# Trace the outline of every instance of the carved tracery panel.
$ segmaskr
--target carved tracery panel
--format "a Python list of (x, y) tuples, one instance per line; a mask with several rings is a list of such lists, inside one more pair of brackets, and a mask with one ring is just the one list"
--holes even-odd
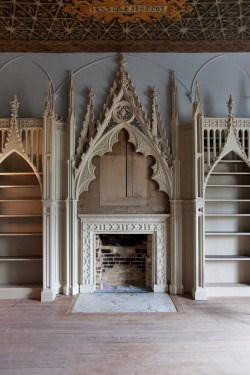
[(153, 171), (152, 179), (156, 181), (159, 186), (159, 190), (164, 191), (171, 199), (173, 188), (172, 189), (173, 177), (171, 156), (165, 131), (159, 110), (156, 100), (158, 95), (155, 88), (152, 95), (153, 100), (152, 109), (153, 111), (152, 122), (148, 119), (146, 112), (144, 111), (130, 77), (125, 68), (126, 60), (123, 54), (120, 60), (120, 67), (102, 112), (98, 121), (94, 122), (94, 115), (93, 106), (94, 94), (91, 88), (89, 95), (89, 102), (86, 115), (80, 137), (76, 155), (76, 167), (75, 178), (76, 184), (75, 195), (77, 200), (82, 192), (87, 191), (90, 183), (96, 178), (95, 173), (95, 168), (92, 161), (95, 156), (102, 156), (106, 153), (112, 152), (113, 145), (117, 142), (120, 131), (125, 128), (129, 135), (129, 141), (134, 145), (136, 152), (141, 153), (146, 156), (151, 155), (155, 160)]

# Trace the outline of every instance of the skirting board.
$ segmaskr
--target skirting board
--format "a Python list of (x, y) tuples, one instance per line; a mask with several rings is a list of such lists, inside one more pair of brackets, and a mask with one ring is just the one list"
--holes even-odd
[(36, 299), (40, 299), (41, 297), (42, 287), (20, 287), (16, 286), (18, 287), (0, 287), (0, 299), (32, 299), (32, 298)]
[(228, 286), (222, 287), (224, 286), (215, 286), (213, 287), (206, 287), (207, 296), (210, 297), (250, 297), (250, 286), (238, 286), (232, 287)]

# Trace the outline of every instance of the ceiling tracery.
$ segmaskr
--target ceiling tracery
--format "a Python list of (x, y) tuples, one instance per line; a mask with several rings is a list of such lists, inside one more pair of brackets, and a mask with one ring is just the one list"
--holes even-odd
[[(0, 0), (0, 51), (53, 51), (57, 52), (84, 51), (115, 51), (119, 50), (130, 51), (181, 51), (185, 52), (204, 51), (249, 51), (250, 41), (250, 2), (246, 0), (186, 0), (185, 4), (192, 7), (191, 11), (182, 13), (180, 19), (176, 21), (162, 16), (151, 23), (139, 18), (136, 22), (119, 22), (119, 18), (114, 18), (106, 23), (91, 16), (80, 20), (66, 11), (65, 7), (72, 5), (72, 0)], [(128, 4), (132, 4), (130, 0), (127, 0)]]

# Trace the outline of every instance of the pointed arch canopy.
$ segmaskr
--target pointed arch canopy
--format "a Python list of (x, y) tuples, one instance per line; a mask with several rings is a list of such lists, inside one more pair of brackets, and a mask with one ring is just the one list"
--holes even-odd
[(122, 128), (129, 133), (129, 141), (134, 145), (136, 152), (144, 154), (146, 156), (150, 155), (154, 157), (155, 161), (152, 178), (158, 183), (159, 189), (167, 193), (170, 199), (172, 198), (173, 184), (172, 157), (158, 105), (156, 101), (158, 96), (155, 87), (152, 93), (153, 102), (152, 105), (152, 123), (148, 118), (139, 99), (132, 81), (129, 74), (125, 68), (126, 59), (123, 54), (120, 59), (120, 68), (117, 73), (99, 120), (95, 124), (94, 117), (94, 93), (91, 88), (89, 95), (89, 102), (79, 141), (75, 159), (77, 166), (75, 170), (75, 198), (78, 200), (80, 194), (88, 189), (90, 182), (95, 179), (95, 168), (92, 162), (93, 156), (102, 156), (106, 153), (112, 152), (113, 145), (118, 141), (118, 136)]
[(95, 167), (92, 162), (92, 161), (95, 156), (102, 156), (107, 153), (111, 153), (114, 145), (119, 141), (119, 134), (122, 129), (125, 129), (128, 133), (129, 137), (128, 141), (133, 144), (137, 153), (141, 153), (145, 156), (153, 156), (155, 163), (152, 168), (153, 170), (153, 174), (151, 178), (156, 181), (159, 187), (159, 190), (165, 192), (171, 199), (172, 195), (172, 172), (164, 158), (163, 158), (157, 145), (152, 143), (145, 135), (132, 125), (127, 123), (121, 123), (105, 133), (103, 137), (99, 139), (90, 146), (87, 153), (83, 157), (76, 176), (76, 197), (77, 201), (82, 192), (87, 191), (91, 182), (96, 178), (95, 173)]
[(235, 121), (229, 121), (227, 133), (224, 145), (223, 146), (220, 150), (219, 154), (211, 165), (209, 170), (207, 174), (206, 174), (204, 187), (206, 187), (209, 178), (211, 174), (217, 165), (225, 156), (231, 152), (233, 152), (237, 155), (250, 167), (250, 160), (246, 153), (246, 151), (239, 139), (237, 131), (241, 128), (237, 127), (237, 121), (233, 120)]
[(15, 94), (14, 99), (11, 103), (11, 109), (12, 113), (11, 115), (12, 117), (10, 121), (10, 126), (8, 130), (8, 135), (1, 153), (0, 156), (0, 164), (14, 152), (21, 156), (29, 165), (34, 172), (39, 182), (42, 191), (42, 183), (40, 175), (38, 169), (34, 164), (32, 158), (30, 158), (26, 151), (20, 135), (20, 130), (18, 127), (18, 113), (19, 103)]

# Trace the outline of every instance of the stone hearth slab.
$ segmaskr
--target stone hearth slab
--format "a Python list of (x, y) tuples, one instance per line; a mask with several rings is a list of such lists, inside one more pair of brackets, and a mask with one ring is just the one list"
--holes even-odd
[(177, 312), (177, 311), (170, 297), (167, 293), (130, 293), (95, 293), (93, 294), (80, 294), (78, 297), (74, 307), (72, 311), (74, 313), (113, 313), (142, 312)]

